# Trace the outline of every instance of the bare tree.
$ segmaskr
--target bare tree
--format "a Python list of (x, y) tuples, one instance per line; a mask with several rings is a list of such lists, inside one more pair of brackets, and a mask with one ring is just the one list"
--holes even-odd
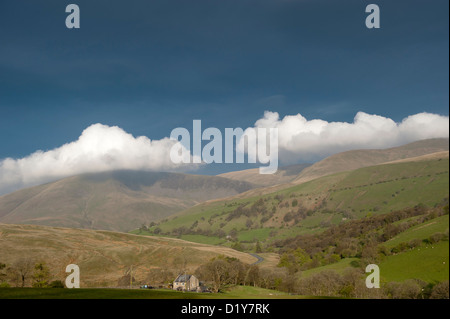
[(243, 281), (245, 276), (246, 270), (243, 263), (236, 259), (236, 260), (231, 261), (229, 265), (229, 272), (230, 280), (234, 285), (238, 285), (239, 284)]
[(155, 269), (151, 269), (148, 273), (146, 280), (148, 280), (150, 285), (162, 285), (172, 283), (176, 276), (174, 272), (168, 269), (162, 268), (157, 268)]
[(0, 262), (0, 285), (3, 284), (6, 280), (7, 275), (4, 271), (5, 267), (6, 269), (6, 264), (4, 264)]
[(247, 273), (245, 281), (246, 283), (251, 284), (254, 286), (256, 286), (259, 280), (259, 268), (257, 265), (253, 265), (252, 267), (251, 265)]
[(17, 261), (13, 264), (12, 269), (16, 272), (20, 279), (21, 287), (25, 287), (26, 282), (31, 275), (34, 268), (34, 264), (32, 260), (27, 258), (22, 258)]
[(230, 271), (230, 264), (223, 258), (218, 257), (210, 261), (206, 264), (199, 267), (196, 272), (200, 277), (207, 281), (211, 282), (212, 286), (214, 292), (219, 292), (223, 287), (231, 282), (229, 271)]
[(449, 282), (447, 279), (447, 281), (439, 283), (433, 287), (433, 288), (430, 299), (449, 299)]

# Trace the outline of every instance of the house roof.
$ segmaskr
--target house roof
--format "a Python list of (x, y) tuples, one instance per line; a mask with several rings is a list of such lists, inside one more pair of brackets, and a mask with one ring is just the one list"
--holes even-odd
[(185, 282), (189, 281), (189, 279), (193, 276), (191, 275), (179, 275), (175, 280), (174, 282)]

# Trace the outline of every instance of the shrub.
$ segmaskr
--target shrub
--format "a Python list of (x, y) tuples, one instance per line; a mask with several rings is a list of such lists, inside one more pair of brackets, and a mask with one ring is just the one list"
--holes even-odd
[(321, 272), (300, 280), (299, 286), (300, 288), (300, 294), (306, 295), (323, 296), (337, 296), (343, 293), (345, 294), (350, 292), (346, 284), (344, 284), (342, 276), (341, 276), (333, 270), (326, 270)]
[(446, 239), (448, 240), (448, 237), (443, 233), (436, 233), (432, 235), (428, 238), (429, 243), (433, 244)]
[(422, 289), (423, 287), (415, 280), (410, 279), (400, 283), (398, 282), (392, 282), (388, 283), (387, 288), (389, 295), (394, 299), (418, 299), (421, 295)]
[(49, 268), (44, 264), (46, 263), (38, 263), (36, 264), (35, 264), (33, 276), (34, 281), (32, 285), (35, 288), (43, 288), (48, 287)]
[(420, 246), (421, 242), (421, 240), (417, 238), (412, 240), (408, 243), (408, 245), (410, 248), (414, 248)]
[(447, 279), (447, 281), (439, 283), (433, 287), (430, 299), (449, 299), (449, 282)]
[(65, 287), (62, 281), (60, 280), (56, 280), (51, 282), (50, 282), (48, 286), (48, 287), (53, 288), (63, 288)]

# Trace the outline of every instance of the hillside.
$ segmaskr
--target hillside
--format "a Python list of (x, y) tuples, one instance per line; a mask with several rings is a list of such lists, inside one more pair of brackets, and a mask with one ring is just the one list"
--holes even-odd
[(297, 178), (297, 177), (303, 170), (312, 165), (313, 164), (298, 164), (284, 167), (280, 167), (275, 174), (259, 174), (259, 168), (230, 172), (218, 175), (219, 176), (231, 179), (236, 180), (247, 182), (257, 185), (262, 186), (271, 186), (279, 184), (285, 184), (291, 182)]
[[(448, 242), (449, 214), (432, 218), (421, 223), (422, 215), (397, 221), (392, 224), (398, 228), (399, 233), (381, 244), (378, 250), (383, 252), (392, 251), (386, 255), (380, 254), (377, 261), (380, 267), (382, 280), (386, 282), (393, 281), (402, 282), (409, 279), (419, 279), (429, 283), (433, 283), (448, 280), (449, 276), (449, 257)], [(324, 271), (335, 271), (342, 274), (350, 267), (351, 268), (360, 263), (358, 258), (344, 258), (337, 262), (314, 268), (305, 270), (301, 274), (301, 278), (307, 278)], [(378, 228), (377, 233), (381, 234), (386, 233), (386, 228), (379, 230)], [(417, 225), (410, 227), (402, 226), (412, 222), (413, 226), (416, 221)], [(437, 236), (436, 234), (440, 234), (441, 240), (436, 240)], [(434, 243), (429, 241), (434, 238)], [(402, 231), (403, 227), (407, 229)]]
[(228, 248), (197, 244), (176, 239), (141, 236), (107, 231), (99, 231), (78, 229), (58, 228), (44, 226), (26, 225), (12, 225), (0, 224), (0, 262), (14, 268), (15, 263), (24, 260), (30, 260), (33, 264), (37, 262), (43, 262), (49, 267), (52, 279), (64, 280), (66, 276), (65, 268), (68, 264), (76, 263), (80, 268), (81, 287), (98, 287), (117, 286), (119, 280), (131, 266), (137, 282), (148, 282), (150, 271), (160, 271), (173, 272), (175, 275), (182, 270), (193, 271), (201, 264), (220, 254), (240, 259), (243, 263), (254, 263), (256, 259), (248, 254), (239, 252)]
[(87, 174), (71, 177), (47, 184), (18, 191), (0, 197), (0, 223), (25, 224), (35, 224), (53, 226), (128, 231), (153, 220), (160, 219), (190, 207), (205, 200), (231, 196), (255, 187), (249, 183), (227, 179), (222, 177), (136, 171), (115, 171), (105, 173)]
[(337, 225), (348, 220), (359, 219), (368, 216), (381, 214), (421, 204), (430, 207), (440, 203), (449, 196), (449, 161), (446, 155), (429, 160), (413, 161), (378, 165), (334, 174), (316, 179), (299, 185), (290, 187), (264, 195), (245, 198), (230, 198), (201, 204), (177, 214), (153, 227), (150, 231), (158, 229), (167, 235), (185, 237), (189, 235), (191, 240), (203, 240), (204, 242), (225, 243), (225, 235), (234, 236), (238, 241), (250, 243), (257, 241), (271, 242), (277, 239), (287, 238), (302, 234), (319, 232), (333, 225)]
[(449, 138), (438, 138), (419, 141), (408, 144), (398, 147), (386, 149), (372, 150), (354, 150), (336, 154), (331, 156), (304, 169), (293, 182), (298, 184), (324, 176), (340, 172), (347, 171), (393, 161), (416, 157), (433, 153), (441, 152), (449, 150)]

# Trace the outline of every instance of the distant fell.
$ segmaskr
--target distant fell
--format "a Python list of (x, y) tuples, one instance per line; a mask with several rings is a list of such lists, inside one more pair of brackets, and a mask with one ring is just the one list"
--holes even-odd
[(128, 231), (153, 220), (160, 219), (187, 208), (206, 200), (230, 196), (249, 190), (253, 187), (250, 183), (232, 180), (221, 177), (158, 172), (124, 171), (85, 174), (62, 179), (58, 181), (17, 191), (0, 197), (0, 223), (29, 224), (78, 228), (100, 229), (120, 231)]
[(259, 174), (259, 168), (231, 172), (225, 173), (218, 175), (219, 176), (235, 180), (243, 181), (251, 183), (256, 185), (263, 186), (273, 186), (279, 184), (283, 184), (288, 183), (294, 180), (303, 170), (312, 165), (313, 164), (300, 164), (292, 165), (284, 167), (280, 167), (275, 174)]
[(294, 184), (299, 184), (324, 176), (340, 172), (354, 170), (359, 168), (377, 165), (382, 163), (396, 161), (425, 155), (438, 152), (449, 151), (449, 138), (437, 138), (418, 141), (394, 148), (382, 149), (355, 150), (339, 153), (326, 158), (302, 170), (298, 176), (293, 181)]

